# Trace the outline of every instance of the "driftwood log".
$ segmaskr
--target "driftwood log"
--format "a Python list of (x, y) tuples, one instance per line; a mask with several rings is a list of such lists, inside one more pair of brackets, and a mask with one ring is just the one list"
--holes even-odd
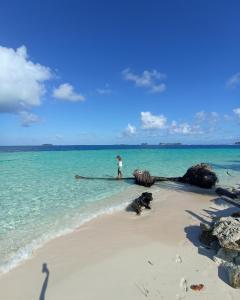
[(168, 181), (185, 183), (189, 184), (203, 188), (210, 189), (215, 185), (218, 180), (217, 176), (211, 169), (209, 165), (202, 163), (197, 165), (190, 167), (185, 174), (181, 177), (165, 177), (153, 176), (147, 171), (136, 170), (132, 173), (134, 177), (125, 177), (120, 179), (111, 177), (87, 177), (76, 175), (75, 178), (78, 179), (85, 179), (106, 180), (135, 180), (135, 183), (147, 187), (151, 187), (155, 182), (160, 181)]
[(215, 192), (220, 196), (224, 196), (228, 197), (232, 199), (236, 199), (238, 198), (238, 194), (236, 193), (234, 193), (226, 189), (220, 187), (216, 189)]

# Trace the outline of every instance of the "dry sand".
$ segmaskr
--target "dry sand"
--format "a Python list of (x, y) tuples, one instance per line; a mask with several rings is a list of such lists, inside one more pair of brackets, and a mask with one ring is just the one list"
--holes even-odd
[[(199, 225), (200, 220), (210, 220), (211, 216), (227, 214), (231, 211), (236, 209), (226, 202), (209, 193), (202, 194), (202, 190), (191, 188), (186, 189), (181, 186), (162, 184), (147, 190), (153, 193), (154, 199), (151, 210), (145, 210), (141, 216), (137, 216), (132, 212), (123, 211), (99, 217), (83, 225), (74, 232), (51, 241), (34, 253), (33, 257), (8, 273), (0, 276), (0, 300), (61, 300), (66, 299), (101, 300), (168, 299), (240, 299), (240, 291), (232, 289), (227, 283), (226, 274), (211, 259), (213, 252), (201, 246), (198, 241)], [(191, 291), (190, 285), (204, 283), (204, 288), (201, 292)], [(49, 271), (49, 278), (42, 271), (43, 262), (47, 264)], [(138, 194), (146, 189), (139, 187), (137, 190)]]

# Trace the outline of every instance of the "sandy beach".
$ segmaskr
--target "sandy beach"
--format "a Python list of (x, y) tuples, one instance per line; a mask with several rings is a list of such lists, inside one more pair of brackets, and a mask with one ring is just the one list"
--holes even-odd
[[(239, 290), (235, 290), (228, 285), (226, 275), (211, 259), (213, 252), (198, 243), (199, 223), (204, 220), (209, 221), (212, 216), (225, 214), (238, 209), (218, 197), (213, 193), (190, 187), (186, 188), (180, 185), (166, 184), (160, 184), (148, 189), (139, 187), (135, 190), (136, 194), (147, 190), (153, 192), (152, 210), (145, 210), (140, 217), (131, 212), (123, 211), (101, 216), (83, 225), (74, 232), (51, 241), (33, 254), (32, 258), (27, 260), (16, 268), (0, 277), (0, 299), (13, 300), (31, 300), (36, 299), (45, 300), (82, 299), (86, 300), (101, 299), (180, 299), (239, 299)], [(190, 284), (204, 284), (204, 290), (196, 292), (190, 289)], [(42, 267), (45, 262), (49, 271), (49, 276), (42, 272)]]

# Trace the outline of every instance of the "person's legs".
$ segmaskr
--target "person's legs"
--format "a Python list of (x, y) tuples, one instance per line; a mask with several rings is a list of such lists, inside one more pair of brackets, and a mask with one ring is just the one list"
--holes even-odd
[(118, 178), (122, 178), (122, 172), (120, 166), (118, 169)]
[(120, 167), (119, 170), (119, 177), (122, 178), (122, 171)]

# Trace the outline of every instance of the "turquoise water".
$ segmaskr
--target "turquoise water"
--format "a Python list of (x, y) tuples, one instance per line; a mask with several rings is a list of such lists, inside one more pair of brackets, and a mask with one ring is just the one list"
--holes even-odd
[[(219, 177), (221, 185), (234, 185), (239, 183), (240, 165), (240, 147), (182, 148), (136, 149), (121, 149), (57, 151), (0, 152), (0, 267), (0, 271), (7, 271), (31, 254), (33, 250), (48, 240), (71, 230), (100, 213), (105, 212), (122, 203), (111, 202), (111, 196), (132, 186), (132, 184), (122, 181), (101, 181), (75, 180), (73, 175), (78, 174), (86, 176), (116, 176), (117, 169), (115, 158), (117, 154), (122, 155), (124, 165), (123, 172), (125, 176), (130, 176), (133, 170), (137, 168), (149, 170), (153, 175), (170, 176), (178, 176), (183, 175), (188, 167), (199, 162), (206, 162), (211, 163)], [(227, 169), (231, 176), (226, 174)]]

